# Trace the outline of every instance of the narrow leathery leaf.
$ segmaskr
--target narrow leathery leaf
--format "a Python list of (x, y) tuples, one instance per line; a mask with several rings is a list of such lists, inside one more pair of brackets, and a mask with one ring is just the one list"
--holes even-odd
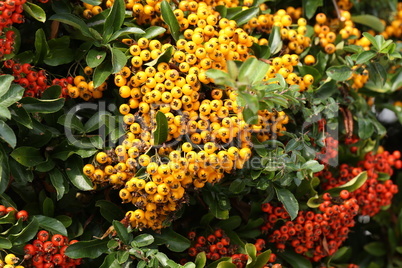
[(286, 189), (282, 188), (275, 188), (277, 196), (279, 200), (279, 201), (283, 203), (284, 207), (289, 214), (291, 218), (291, 220), (295, 219), (298, 213), (299, 207), (299, 205), (293, 193)]
[(153, 133), (154, 140), (154, 144), (157, 145), (161, 144), (166, 141), (168, 133), (168, 122), (166, 117), (165, 114), (160, 111), (158, 111), (156, 115), (156, 121), (157, 125), (155, 130)]
[(40, 22), (45, 22), (46, 20), (46, 14), (44, 10), (39, 6), (31, 2), (28, 2), (27, 0), (23, 6), (24, 11), (26, 12), (35, 19)]
[(109, 41), (111, 36), (120, 29), (123, 23), (125, 16), (125, 5), (124, 0), (115, 0), (111, 8), (109, 13), (106, 18), (105, 23), (105, 25), (103, 33), (103, 37), (107, 40)]
[(164, 21), (168, 26), (172, 36), (176, 42), (180, 37), (180, 27), (178, 21), (171, 8), (169, 4), (166, 0), (163, 0), (161, 4), (161, 9), (162, 17)]

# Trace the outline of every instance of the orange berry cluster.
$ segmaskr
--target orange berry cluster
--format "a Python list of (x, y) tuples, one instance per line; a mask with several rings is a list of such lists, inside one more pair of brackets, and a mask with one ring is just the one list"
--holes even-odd
[(385, 31), (382, 33), (381, 33), (386, 39), (391, 38), (393, 37), (398, 39), (399, 38), (402, 36), (402, 2), (399, 2), (397, 5), (397, 11), (393, 20), (390, 25), (386, 26)]
[(92, 80), (89, 79), (93, 72), (93, 69), (88, 66), (84, 68), (85, 76), (79, 75), (74, 77), (72, 83), (67, 85), (68, 96), (72, 98), (77, 98), (79, 97), (86, 101), (87, 101), (93, 98), (98, 99), (102, 98), (104, 92), (107, 88), (107, 83), (105, 82), (100, 85), (100, 86), (95, 88)]
[(48, 231), (44, 230), (40, 230), (37, 234), (36, 240), (33, 240), (32, 244), (26, 244), (24, 247), (24, 252), (25, 254), (24, 259), (30, 263), (28, 267), (43, 268), (65, 268), (69, 267), (72, 268), (81, 265), (81, 259), (72, 259), (66, 256), (65, 252), (68, 246), (79, 241), (73, 240), (69, 241), (68, 238), (59, 234), (55, 234), (51, 236)]
[(379, 212), (381, 208), (390, 205), (393, 197), (398, 191), (397, 185), (390, 179), (380, 180), (380, 174), (383, 173), (391, 176), (393, 173), (393, 167), (401, 168), (402, 162), (400, 159), (400, 152), (396, 151), (391, 154), (385, 150), (383, 153), (379, 153), (374, 155), (371, 153), (366, 154), (364, 159), (358, 163), (358, 167), (352, 167), (346, 164), (341, 164), (339, 172), (339, 177), (335, 178), (330, 171), (321, 172), (320, 177), (324, 179), (323, 184), (324, 189), (330, 189), (341, 185), (347, 182), (359, 174), (363, 171), (367, 171), (368, 179), (360, 188), (350, 194), (357, 200), (360, 207), (359, 214), (363, 215), (374, 216)]
[[(282, 250), (289, 246), (293, 248), (296, 253), (305, 255), (316, 262), (325, 257), (333, 254), (341, 245), (346, 239), (350, 229), (355, 224), (354, 217), (358, 212), (359, 206), (356, 199), (349, 197), (349, 192), (345, 192), (340, 198), (333, 198), (328, 194), (323, 195), (323, 202), (320, 204), (318, 212), (310, 211), (300, 211), (295, 219), (292, 222), (289, 215), (282, 205), (276, 206), (266, 203), (262, 204), (262, 210), (268, 214), (266, 224), (262, 227), (262, 231), (268, 234), (267, 242), (271, 243), (275, 243), (277, 249)], [(324, 243), (324, 238), (325, 236), (326, 242)]]
[(316, 155), (316, 157), (320, 162), (324, 164), (328, 164), (332, 165), (335, 158), (336, 159), (338, 155), (338, 140), (330, 136), (327, 136), (324, 140), (324, 145), (321, 149)]
[(28, 220), (28, 216), (29, 216), (28, 212), (25, 210), (16, 211), (17, 210), (13, 207), (7, 207), (3, 205), (0, 205), (0, 217), (1, 217), (13, 211), (15, 211), (15, 218), (17, 220), (22, 219), (20, 220), (24, 221)]
[[(198, 253), (202, 252), (206, 252), (206, 258), (213, 261), (217, 260), (223, 257), (231, 257), (232, 261), (238, 268), (245, 268), (248, 260), (248, 255), (240, 253), (236, 253), (238, 250), (238, 245), (232, 244), (230, 243), (230, 239), (225, 233), (222, 229), (216, 229), (213, 234), (210, 234), (206, 236), (201, 235), (197, 235), (196, 231), (190, 231), (188, 234), (188, 238), (193, 241), (192, 245), (188, 250), (188, 255), (191, 257), (195, 257)], [(255, 246), (257, 251), (257, 255), (260, 254), (265, 247), (265, 241), (262, 239), (256, 239)], [(267, 264), (273, 264), (276, 260), (276, 255), (271, 252), (270, 258)], [(184, 259), (182, 262), (185, 263), (188, 261)], [(276, 266), (278, 268), (282, 266)]]

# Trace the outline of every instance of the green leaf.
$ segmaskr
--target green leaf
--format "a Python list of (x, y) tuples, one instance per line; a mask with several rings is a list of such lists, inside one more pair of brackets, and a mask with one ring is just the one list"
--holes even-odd
[(366, 171), (362, 172), (358, 175), (346, 183), (340, 186), (332, 188), (326, 191), (327, 192), (331, 194), (333, 196), (338, 196), (341, 191), (343, 190), (347, 190), (350, 192), (352, 192), (361, 187), (366, 181), (368, 176)]
[(304, 0), (306, 1), (302, 1), (303, 5), (303, 9), (305, 13), (307, 18), (310, 19), (313, 17), (316, 12), (317, 8), (323, 6), (323, 0)]
[(109, 41), (112, 41), (117, 39), (122, 36), (130, 34), (145, 34), (146, 32), (140, 28), (138, 27), (127, 27), (120, 29), (113, 33)]
[(47, 230), (53, 233), (57, 233), (65, 236), (69, 235), (67, 233), (66, 227), (58, 220), (54, 218), (45, 216), (43, 215), (35, 215), (34, 217), (37, 221), (39, 225), (39, 227)]
[(74, 186), (81, 190), (88, 191), (86, 190), (91, 190), (93, 189), (93, 185), (90, 179), (87, 177), (82, 173), (83, 163), (82, 158), (76, 155), (72, 155), (66, 162), (66, 173), (68, 177)]
[(245, 188), (246, 184), (245, 185), (244, 179), (237, 179), (233, 181), (232, 182), (229, 187), (229, 191), (232, 193), (237, 194), (241, 193)]
[(375, 49), (375, 50), (379, 51), (380, 49), (380, 44), (379, 44), (374, 36), (367, 32), (364, 32), (362, 35), (368, 39)]
[(283, 188), (279, 188), (275, 187), (275, 190), (279, 201), (283, 203), (284, 207), (289, 214), (291, 218), (291, 220), (295, 219), (298, 213), (299, 207), (299, 205), (293, 193), (288, 190)]
[(14, 80), (14, 77), (11, 75), (5, 74), (4, 76), (4, 74), (0, 76), (0, 98), (6, 94), (10, 89), (11, 84)]
[(243, 82), (243, 81), (251, 85), (253, 85), (257, 83), (262, 81), (263, 78), (266, 74), (270, 66), (266, 63), (262, 61), (256, 59), (256, 58), (251, 57), (244, 61), (241, 65), (239, 71), (238, 80)]
[(108, 222), (112, 223), (113, 221), (114, 220), (118, 220), (123, 219), (125, 215), (121, 208), (115, 204), (109, 201), (105, 200), (98, 200), (95, 205), (95, 206), (100, 208), (100, 212), (103, 218), (105, 218)]
[(66, 250), (65, 254), (69, 257), (74, 259), (81, 258), (86, 258), (95, 259), (97, 258), (104, 253), (106, 253), (108, 250), (107, 244), (109, 240), (105, 239), (103, 240), (97, 239), (92, 240), (82, 241), (73, 244), (69, 246)]
[(367, 139), (371, 137), (374, 132), (374, 125), (373, 125), (371, 120), (363, 118), (360, 118), (360, 120), (358, 120), (358, 134), (361, 140), (362, 139)]
[(2, 120), (0, 120), (0, 139), (5, 141), (6, 142), (13, 148), (16, 146), (17, 139), (13, 130)]
[(75, 15), (70, 13), (58, 13), (53, 15), (48, 19), (51, 20), (55, 20), (60, 22), (71, 26), (78, 30), (83, 36), (87, 37), (92, 40), (95, 40), (95, 38), (89, 29), (89, 28), (83, 20)]
[(230, 261), (222, 261), (218, 263), (217, 268), (236, 268), (237, 266), (233, 263)]
[(158, 111), (156, 115), (156, 123), (157, 125), (155, 131), (153, 132), (154, 142), (155, 145), (159, 145), (166, 141), (168, 133), (168, 122), (166, 117), (165, 114), (160, 111)]
[(3, 120), (9, 119), (11, 118), (11, 114), (8, 108), (0, 106), (0, 119), (5, 119)]
[(255, 262), (253, 262), (251, 267), (254, 268), (263, 268), (268, 262), (270, 258), (271, 254), (271, 250), (267, 250), (259, 254), (256, 258)]
[(215, 69), (208, 69), (206, 72), (206, 76), (214, 80), (213, 82), (218, 85), (224, 85), (232, 87), (234, 87), (234, 81), (229, 74), (221, 70)]
[(358, 54), (357, 58), (356, 59), (356, 64), (360, 65), (361, 64), (365, 63), (369, 61), (377, 55), (377, 53), (371, 50), (367, 50), (369, 51), (364, 51)]
[(364, 245), (364, 250), (374, 256), (379, 257), (383, 256), (387, 254), (387, 248), (385, 244), (382, 242), (376, 241)]
[(151, 66), (156, 66), (160, 63), (165, 62), (169, 62), (170, 58), (171, 59), (173, 52), (173, 48), (172, 46), (168, 48), (163, 52), (155, 59), (151, 61), (144, 64), (146, 66), (153, 67)]
[(65, 127), (66, 128), (72, 129), (77, 131), (80, 133), (84, 133), (85, 131), (84, 127), (80, 119), (73, 113), (68, 113), (63, 115), (58, 118), (57, 123)]
[(32, 182), (34, 178), (32, 170), (30, 170), (30, 169), (20, 165), (19, 163), (12, 158), (9, 158), (9, 165), (11, 173), (14, 179), (18, 184), (25, 185), (29, 182)]
[(42, 203), (42, 212), (44, 216), (53, 217), (54, 215), (54, 204), (51, 198), (47, 197), (46, 196)]
[(72, 222), (72, 218), (68, 216), (64, 215), (59, 215), (55, 217), (57, 221), (58, 220), (59, 221), (67, 228), (70, 226), (71, 226)]
[(270, 49), (271, 55), (278, 53), (282, 48), (283, 44), (283, 43), (280, 32), (280, 27), (276, 26), (275, 25), (272, 29), (272, 30), (269, 37), (269, 42), (268, 42)]
[(324, 165), (320, 164), (317, 160), (308, 160), (308, 161), (304, 163), (301, 167), (301, 169), (307, 169), (315, 173), (320, 171), (324, 169)]
[(352, 75), (352, 71), (351, 68), (345, 65), (341, 65), (339, 66), (333, 66), (327, 69), (326, 74), (332, 79), (336, 81), (344, 81), (348, 80), (351, 76)]
[(206, 256), (205, 251), (203, 251), (201, 252), (196, 255), (195, 262), (196, 268), (204, 268), (206, 265)]
[(61, 86), (57, 85), (55, 85), (48, 87), (42, 94), (41, 99), (51, 100), (53, 99), (57, 99), (61, 97)]
[(63, 174), (57, 169), (52, 169), (49, 173), (50, 180), (52, 184), (55, 188), (57, 193), (57, 200), (60, 200), (63, 196), (65, 192), (64, 179)]
[(45, 160), (40, 151), (40, 149), (32, 147), (24, 146), (23, 147), (19, 147), (12, 151), (11, 156), (12, 157), (19, 163), (24, 166), (28, 167), (32, 167), (37, 165), (45, 161)]
[(190, 247), (190, 240), (189, 240), (185, 237), (177, 233), (170, 228), (166, 228), (162, 230), (160, 234), (157, 233), (153, 234), (156, 243), (159, 245), (165, 244), (168, 249), (174, 252), (182, 252)]
[(111, 8), (109, 13), (106, 18), (105, 23), (105, 25), (103, 33), (104, 38), (109, 41), (111, 36), (120, 29), (123, 23), (125, 16), (125, 5), (124, 0), (115, 0)]
[(145, 247), (151, 245), (154, 241), (155, 240), (153, 236), (149, 234), (141, 234), (137, 236), (136, 236), (131, 243), (132, 246), (135, 247)]
[(64, 98), (61, 98), (49, 100), (45, 100), (34, 98), (28, 97), (24, 97), (20, 102), (25, 110), (30, 113), (42, 113), (46, 114), (50, 113), (54, 113), (58, 111), (64, 106), (65, 100)]
[(385, 30), (385, 26), (384, 26), (379, 18), (375, 16), (367, 14), (363, 14), (365, 15), (360, 15), (352, 16), (351, 19), (353, 22), (367, 26), (371, 29), (378, 32), (382, 32)]
[(312, 263), (304, 257), (301, 255), (289, 250), (285, 250), (284, 252), (277, 252), (277, 255), (281, 257), (283, 259), (288, 263), (290, 264), (290, 267), (295, 268), (312, 268)]
[(105, 60), (107, 61), (103, 61), (100, 65), (95, 68), (93, 75), (94, 86), (95, 88), (100, 86), (103, 82), (105, 82), (108, 77), (113, 73), (113, 66), (110, 60)]
[(150, 40), (166, 32), (166, 29), (164, 27), (158, 26), (150, 26), (149, 28), (145, 29), (145, 33), (144, 34), (140, 34), (139, 37), (143, 37), (148, 39)]
[(6, 238), (2, 237), (0, 237), (0, 248), (3, 249), (9, 249), (13, 246), (10, 240)]
[(27, 1), (23, 6), (24, 11), (34, 18), (35, 19), (40, 22), (43, 22), (43, 24), (46, 20), (46, 14), (44, 10), (39, 6), (30, 2)]
[[(117, 252), (113, 252), (113, 253), (108, 254), (104, 259), (103, 263), (101, 264), (100, 268), (119, 268), (122, 266), (118, 263), (117, 256)], [(112, 241), (114, 240), (109, 240)]]
[(43, 61), (46, 64), (50, 66), (57, 66), (70, 63), (75, 59), (74, 52), (71, 48), (67, 47), (63, 48), (51, 49), (45, 57)]
[(118, 236), (125, 245), (129, 244), (130, 238), (133, 236), (129, 234), (127, 228), (120, 222), (116, 220), (113, 220), (112, 224)]
[(13, 245), (21, 245), (26, 243), (30, 240), (35, 237), (38, 231), (39, 225), (37, 220), (34, 216), (26, 227), (22, 229), (19, 233), (10, 235), (9, 238)]
[(246, 253), (251, 259), (253, 262), (256, 258), (257, 254), (256, 246), (254, 244), (250, 243), (246, 243), (245, 248)]
[(116, 48), (111, 48), (110, 51), (111, 51), (112, 65), (112, 72), (115, 73), (119, 72), (125, 66), (127, 62), (127, 58), (125, 54), (120, 50)]
[(259, 7), (252, 7), (247, 9), (246, 9), (241, 12), (237, 14), (233, 17), (231, 19), (235, 21), (236, 21), (237, 25), (240, 26), (246, 23), (251, 19), (257, 16), (260, 10)]
[[(18, 101), (20, 101), (24, 93), (24, 91), (25, 89), (19, 85), (15, 84), (11, 84), (11, 86), (7, 86), (7, 90), (6, 90), (0, 98), (0, 107), (2, 107), (6, 108), (14, 104)], [(4, 81), (6, 84), (7, 85), (8, 81)], [(3, 77), (3, 75), (0, 76), (1, 77)], [(0, 83), (2, 82), (0, 79)]]
[(49, 47), (48, 45), (46, 36), (44, 30), (41, 28), (37, 30), (35, 34), (35, 55), (34, 62), (37, 63), (41, 63), (49, 51)]
[(176, 17), (173, 12), (169, 4), (166, 0), (163, 0), (161, 4), (161, 8), (162, 18), (164, 22), (168, 25), (169, 29), (174, 40), (177, 41), (180, 37), (180, 27)]
[(89, 50), (86, 57), (86, 62), (89, 67), (94, 68), (100, 65), (104, 60), (107, 54), (105, 50), (101, 50), (96, 48)]
[(322, 76), (322, 72), (319, 72), (315, 67), (309, 66), (298, 66), (298, 69), (302, 77), (308, 74), (312, 75), (314, 77), (314, 81), (316, 82), (320, 81), (320, 80)]

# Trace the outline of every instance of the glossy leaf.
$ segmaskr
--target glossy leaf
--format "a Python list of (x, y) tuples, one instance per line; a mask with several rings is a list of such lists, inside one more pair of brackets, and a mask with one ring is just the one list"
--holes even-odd
[(97, 258), (104, 253), (105, 253), (109, 250), (108, 249), (107, 245), (108, 241), (107, 239), (102, 240), (98, 239), (93, 239), (95, 240), (80, 241), (69, 246), (66, 251), (65, 254), (69, 257), (74, 259), (79, 258), (89, 258), (93, 259)]
[(34, 217), (36, 218), (39, 224), (39, 227), (47, 230), (53, 233), (57, 233), (67, 236), (67, 231), (65, 226), (61, 222), (54, 218), (45, 216), (43, 215), (35, 215)]
[(106, 18), (105, 23), (105, 25), (103, 33), (104, 38), (109, 41), (111, 36), (120, 29), (123, 23), (125, 15), (125, 5), (124, 0), (115, 0), (111, 8), (109, 13)]
[(153, 235), (155, 239), (155, 242), (159, 245), (164, 244), (170, 250), (174, 252), (182, 252), (188, 248), (189, 248), (190, 244), (190, 240), (189, 240), (185, 237), (177, 233), (170, 228), (166, 228), (162, 230), (160, 234), (156, 233)]
[(100, 86), (103, 82), (105, 82), (108, 77), (113, 73), (113, 67), (112, 63), (108, 60), (104, 61), (94, 70), (93, 75), (94, 86), (95, 88)]
[(145, 65), (150, 67), (155, 66), (156, 66), (160, 63), (165, 62), (169, 62), (170, 58), (171, 59), (173, 52), (173, 47), (169, 47), (161, 54), (155, 59), (151, 61), (144, 64)]
[(19, 147), (12, 151), (11, 155), (16, 161), (24, 166), (28, 167), (32, 167), (36, 165), (45, 161), (45, 160), (41, 153), (40, 149), (32, 147), (24, 146), (23, 147)]
[(10, 235), (9, 238), (13, 245), (21, 245), (26, 243), (36, 236), (39, 227), (39, 223), (35, 217), (28, 223), (28, 225), (22, 229), (19, 233)]
[(339, 66), (333, 66), (327, 69), (326, 74), (332, 79), (336, 81), (344, 81), (348, 80), (351, 76), (352, 75), (352, 71), (351, 68), (345, 65), (341, 65)]
[(31, 2), (28, 2), (27, 0), (23, 6), (25, 12), (27, 13), (35, 19), (40, 22), (45, 22), (46, 20), (46, 14), (44, 10), (39, 6)]
[(53, 186), (56, 190), (57, 194), (57, 200), (59, 200), (63, 197), (65, 192), (64, 179), (63, 174), (57, 169), (52, 169), (49, 173), (50, 180)]
[(158, 26), (150, 26), (149, 28), (145, 29), (145, 30), (144, 34), (139, 34), (140, 37), (142, 37), (146, 38), (150, 40), (166, 32), (166, 29), (162, 27)]
[(250, 265), (249, 264), (250, 268), (263, 268), (268, 262), (270, 258), (271, 254), (271, 250), (267, 250), (261, 253), (257, 256), (255, 261)]
[(290, 264), (290, 267), (295, 268), (312, 268), (312, 266), (311, 262), (301, 255), (289, 250), (285, 250), (284, 252), (278, 252), (277, 255), (281, 257), (283, 259), (288, 263)]
[(38, 29), (35, 34), (35, 41), (34, 46), (35, 44), (35, 55), (34, 62), (37, 63), (41, 63), (49, 51), (49, 47), (47, 41), (47, 39), (45, 33), (43, 29)]
[(138, 235), (134, 238), (131, 244), (134, 247), (145, 247), (151, 245), (154, 241), (155, 240), (153, 236), (149, 234), (144, 234), (146, 233)]
[(236, 268), (237, 266), (233, 263), (229, 261), (221, 261), (223, 262), (219, 262), (217, 266), (217, 268)]
[(206, 255), (204, 251), (201, 252), (196, 255), (195, 262), (195, 264), (196, 268), (204, 268), (206, 265)]
[(302, 2), (303, 4), (303, 9), (305, 13), (307, 18), (310, 19), (313, 17), (316, 12), (317, 8), (323, 6), (323, 0), (306, 0)]
[(27, 112), (32, 113), (42, 113), (46, 114), (50, 113), (54, 113), (60, 110), (64, 105), (65, 99), (63, 98), (49, 100), (45, 100), (28, 97), (26, 97), (20, 100), (21, 104), (22, 103), (23, 107)]
[(245, 62), (243, 62), (239, 70), (238, 79), (240, 81), (248, 83), (251, 85), (253, 85), (257, 83), (262, 81), (263, 78), (266, 74), (269, 68), (268, 64), (255, 58), (251, 57), (252, 58), (248, 58)]
[(160, 111), (159, 110), (156, 114), (156, 128), (154, 132), (153, 131), (154, 143), (155, 145), (159, 145), (166, 141), (168, 133), (168, 122), (166, 117), (165, 114)]
[(12, 75), (1, 75), (0, 78), (0, 98), (6, 94), (9, 90), (12, 82), (13, 82), (14, 78)]
[(246, 23), (251, 19), (257, 16), (260, 10), (258, 7), (252, 7), (247, 9), (246, 9), (232, 17), (231, 19), (235, 21), (236, 21), (237, 25), (240, 26)]
[(4, 237), (0, 237), (0, 248), (3, 249), (10, 249), (12, 246), (12, 244), (10, 240)]
[(382, 242), (379, 241), (375, 241), (364, 245), (364, 250), (374, 256), (379, 257), (383, 256), (387, 254), (387, 249), (386, 245)]
[(60, 22), (71, 26), (77, 29), (84, 36), (93, 40), (95, 39), (91, 32), (90, 32), (89, 28), (83, 20), (75, 15), (68, 13), (58, 13), (53, 15), (48, 19), (51, 20), (55, 20)]
[[(6, 88), (4, 92), (3, 90), (3, 94), (0, 98), (0, 107), (2, 107), (6, 108), (14, 104), (18, 101), (20, 101), (23, 95), (25, 89), (19, 85), (15, 84), (11, 84), (11, 86), (7, 86), (8, 81), (4, 80)], [(8, 77), (8, 75), (4, 75), (4, 76)], [(0, 77), (4, 77), (1, 75)], [(0, 83), (2, 82), (1, 80)]]
[(81, 190), (91, 190), (93, 189), (93, 185), (90, 179), (83, 174), (82, 171), (83, 163), (82, 159), (78, 156), (76, 155), (72, 155), (66, 162), (66, 173), (68, 177), (74, 186)]
[(113, 221), (114, 220), (119, 219), (123, 219), (125, 215), (121, 208), (115, 204), (109, 201), (105, 200), (98, 200), (95, 205), (95, 206), (100, 208), (100, 212), (103, 218), (104, 217), (108, 222), (112, 223)]
[(16, 146), (17, 140), (16, 136), (13, 130), (2, 120), (0, 120), (0, 140), (2, 140), (9, 144), (13, 149)]
[(299, 205), (293, 193), (286, 189), (282, 188), (275, 188), (276, 193), (279, 201), (283, 203), (285, 210), (289, 213), (291, 220), (295, 219), (298, 213), (299, 207)]
[(116, 232), (118, 236), (124, 244), (129, 244), (130, 238), (132, 235), (128, 233), (128, 231), (126, 227), (120, 222), (116, 220), (113, 220), (113, 225), (114, 229)]
[(96, 48), (89, 50), (86, 57), (86, 62), (89, 67), (94, 68), (100, 65), (105, 59), (107, 54), (105, 50), (101, 50), (97, 48)]
[(369, 61), (377, 55), (377, 53), (371, 50), (367, 50), (369, 51), (363, 51), (363, 52), (358, 54), (356, 61), (356, 64), (361, 64), (365, 63)]
[(347, 190), (350, 192), (352, 192), (356, 190), (362, 186), (366, 181), (368, 177), (366, 171), (362, 172), (358, 175), (346, 183), (340, 186), (332, 188), (326, 191), (328, 192), (333, 196), (338, 196), (341, 191), (343, 190)]
[(281, 50), (283, 46), (283, 42), (280, 33), (280, 29), (277, 25), (272, 28), (272, 32), (270, 33), (269, 40), (269, 46), (271, 54), (272, 55), (276, 54), (277, 53)]
[(138, 27), (124, 27), (126, 28), (119, 29), (115, 32), (111, 36), (109, 41), (112, 41), (118, 39), (119, 37), (131, 34), (145, 34), (146, 32), (140, 28)]
[(163, 0), (161, 3), (161, 11), (163, 20), (168, 26), (172, 36), (175, 41), (177, 41), (180, 37), (180, 27), (176, 17), (173, 12), (169, 4), (166, 0)]
[(112, 72), (115, 73), (119, 72), (125, 66), (127, 62), (127, 58), (124, 53), (120, 50), (116, 48), (111, 48), (111, 52), (112, 64)]
[(378, 32), (383, 32), (385, 28), (384, 24), (381, 21), (378, 17), (368, 14), (363, 14), (365, 15), (360, 15), (352, 16), (351, 19), (353, 22), (367, 26), (368, 26), (372, 29)]

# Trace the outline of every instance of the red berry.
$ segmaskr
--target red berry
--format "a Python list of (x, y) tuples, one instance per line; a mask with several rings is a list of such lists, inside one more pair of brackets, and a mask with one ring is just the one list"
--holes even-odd
[(49, 239), (49, 235), (48, 231), (44, 230), (42, 230), (38, 232), (37, 235), (37, 239), (43, 242), (47, 241)]
[(26, 221), (28, 218), (28, 212), (25, 210), (19, 210), (21, 211), (17, 212), (16, 217), (17, 220), (21, 219), (22, 221)]
[(63, 236), (59, 234), (54, 234), (56, 235), (53, 235), (51, 240), (55, 247), (56, 246), (62, 246), (64, 243), (64, 238)]

